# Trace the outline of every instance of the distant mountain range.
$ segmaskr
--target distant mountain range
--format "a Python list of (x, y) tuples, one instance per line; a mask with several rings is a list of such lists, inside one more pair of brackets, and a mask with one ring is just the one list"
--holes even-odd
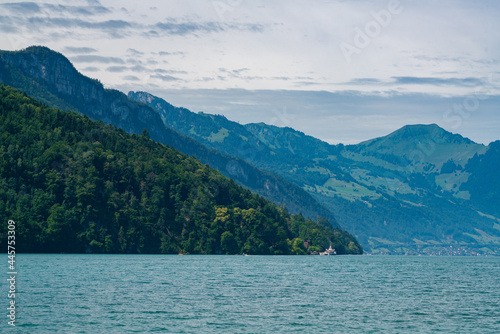
[[(281, 128), (260, 123), (243, 125), (228, 120), (223, 116), (191, 112), (182, 108), (176, 108), (165, 101), (145, 92), (129, 92), (128, 97), (144, 103), (159, 111), (166, 125), (211, 147), (228, 154), (237, 156), (260, 168), (274, 171), (305, 189), (322, 203), (334, 212), (340, 224), (356, 235), (365, 248), (376, 252), (409, 253), (426, 249), (431, 251), (450, 245), (478, 246), (500, 244), (500, 227), (498, 218), (499, 183), (496, 171), (500, 165), (496, 148), (500, 142), (493, 143), (487, 147), (473, 142), (457, 134), (450, 133), (436, 125), (408, 125), (384, 137), (349, 146), (329, 144), (290, 128)], [(474, 180), (480, 175), (485, 175), (484, 169), (490, 170), (488, 182)], [(484, 188), (480, 191), (471, 182), (482, 182)], [(480, 173), (470, 175), (474, 164)], [(481, 163), (488, 156), (488, 163)]]
[(433, 253), (448, 249), (479, 250), (485, 254), (500, 250), (500, 151), (500, 140), (485, 147), (459, 135), (450, 133), (436, 125), (408, 125), (384, 137), (374, 139), (355, 145), (332, 145), (290, 128), (282, 128), (261, 123), (241, 125), (222, 116), (204, 113), (194, 113), (184, 108), (175, 107), (165, 101), (146, 92), (130, 92), (127, 98), (119, 92), (105, 89), (97, 81), (81, 76), (63, 56), (45, 48), (28, 48), (22, 52), (0, 52), (0, 80), (52, 105), (81, 112), (92, 118), (115, 123), (128, 131), (138, 133), (146, 127), (154, 139), (165, 142), (188, 154), (192, 154), (251, 189), (255, 190), (276, 202), (285, 204), (291, 212), (301, 212), (307, 216), (322, 215), (334, 222), (333, 213), (341, 226), (356, 236), (365, 249), (374, 253)]

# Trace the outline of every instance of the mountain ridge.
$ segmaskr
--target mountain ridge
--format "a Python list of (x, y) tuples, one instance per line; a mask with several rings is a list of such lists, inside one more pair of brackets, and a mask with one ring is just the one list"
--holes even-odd
[[(434, 124), (426, 125), (407, 125), (383, 137), (355, 145), (331, 145), (293, 129), (281, 128), (263, 123), (238, 124), (216, 115), (194, 113), (182, 108), (182, 116), (178, 113), (166, 123), (175, 128), (179, 122), (185, 127), (180, 131), (224, 152), (230, 152), (260, 167), (272, 170), (304, 188), (318, 200), (335, 212), (339, 223), (359, 238), (366, 250), (379, 248), (383, 252), (392, 252), (396, 247), (398, 252), (410, 252), (434, 245), (462, 244), (467, 246), (496, 238), (482, 239), (474, 228), (492, 236), (498, 234), (492, 222), (477, 212), (466, 199), (471, 195), (460, 185), (467, 181), (468, 174), (462, 169), (475, 154), (484, 154), (488, 148), (461, 136), (447, 131)], [(177, 108), (162, 99), (145, 92), (147, 99), (143, 99), (133, 91), (128, 96), (143, 102), (154, 101), (151, 106), (161, 112), (165, 108)], [(196, 126), (204, 124), (209, 117), (211, 131), (205, 134), (191, 129), (190, 117), (198, 118)], [(209, 140), (217, 133), (223, 133), (217, 142)], [(244, 129), (244, 139), (238, 139), (240, 129)], [(382, 141), (387, 151), (377, 150)], [(468, 227), (467, 220), (472, 220), (476, 227)], [(438, 220), (442, 228), (432, 228)], [(239, 146), (246, 145), (244, 150), (234, 150)], [(190, 121), (182, 124), (183, 117), (187, 117)], [(249, 131), (253, 137), (247, 139)], [(408, 228), (401, 229), (400, 224)]]
[(176, 148), (182, 152), (194, 156), (250, 189), (281, 205), (285, 205), (291, 213), (302, 213), (305, 217), (315, 219), (319, 216), (327, 218), (333, 226), (338, 226), (335, 216), (327, 209), (321, 206), (310, 194), (278, 175), (255, 167), (239, 158), (228, 155), (207, 147), (189, 136), (182, 135), (172, 128), (165, 126), (158, 112), (146, 105), (129, 99), (121, 92), (111, 89), (107, 89), (97, 80), (88, 78), (80, 74), (66, 57), (45, 47), (34, 46), (20, 51), (0, 51), (0, 81), (22, 90), (49, 105), (60, 109), (77, 111), (91, 118), (115, 125), (131, 133), (140, 134), (146, 127), (151, 138)]
[(430, 136), (431, 137), (444, 137), (441, 135), (445, 134), (449, 138), (454, 138), (456, 142), (468, 144), (477, 144), (468, 138), (464, 137), (459, 134), (454, 134), (442, 128), (434, 122), (430, 124), (409, 124), (402, 127), (386, 135), (361, 142), (355, 145), (366, 146), (372, 143), (380, 140), (387, 139), (396, 140), (398, 139), (411, 137), (414, 138), (422, 137), (426, 139)]

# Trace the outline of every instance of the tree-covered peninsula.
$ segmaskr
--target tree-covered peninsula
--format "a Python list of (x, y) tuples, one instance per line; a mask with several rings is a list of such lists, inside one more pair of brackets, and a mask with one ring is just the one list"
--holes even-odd
[(0, 216), (3, 222), (0, 230), (1, 246), (6, 248), (7, 220), (16, 221), (16, 252), (170, 253), (215, 254), (305, 254), (309, 251), (327, 248), (331, 244), (339, 254), (359, 254), (363, 252), (357, 241), (345, 231), (332, 228), (322, 219), (317, 222), (305, 219), (300, 215), (290, 215), (286, 210), (243, 188), (217, 171), (172, 148), (153, 141), (145, 130), (141, 135), (131, 135), (122, 130), (71, 112), (63, 112), (49, 107), (8, 86), (0, 85)]

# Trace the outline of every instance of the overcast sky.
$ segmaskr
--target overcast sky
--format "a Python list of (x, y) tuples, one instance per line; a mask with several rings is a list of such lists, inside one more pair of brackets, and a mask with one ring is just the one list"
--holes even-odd
[(153, 93), (176, 105), (199, 111), (222, 114), (241, 123), (258, 122), (291, 127), (332, 143), (353, 143), (387, 134), (406, 124), (436, 123), (448, 130), (486, 144), (500, 138), (500, 1), (425, 0), (375, 1), (292, 1), (223, 0), (157, 1), (61, 1), (9, 2), (0, 0), (0, 49), (14, 50), (33, 45), (45, 45), (66, 55), (79, 71), (123, 92), (143, 90)]

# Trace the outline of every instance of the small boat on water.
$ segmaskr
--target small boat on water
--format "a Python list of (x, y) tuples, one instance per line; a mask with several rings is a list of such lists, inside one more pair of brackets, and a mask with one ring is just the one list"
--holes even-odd
[(320, 252), (319, 255), (328, 255), (328, 256), (332, 255), (336, 255), (336, 250), (331, 247), (331, 243), (330, 242), (330, 247), (323, 252)]

